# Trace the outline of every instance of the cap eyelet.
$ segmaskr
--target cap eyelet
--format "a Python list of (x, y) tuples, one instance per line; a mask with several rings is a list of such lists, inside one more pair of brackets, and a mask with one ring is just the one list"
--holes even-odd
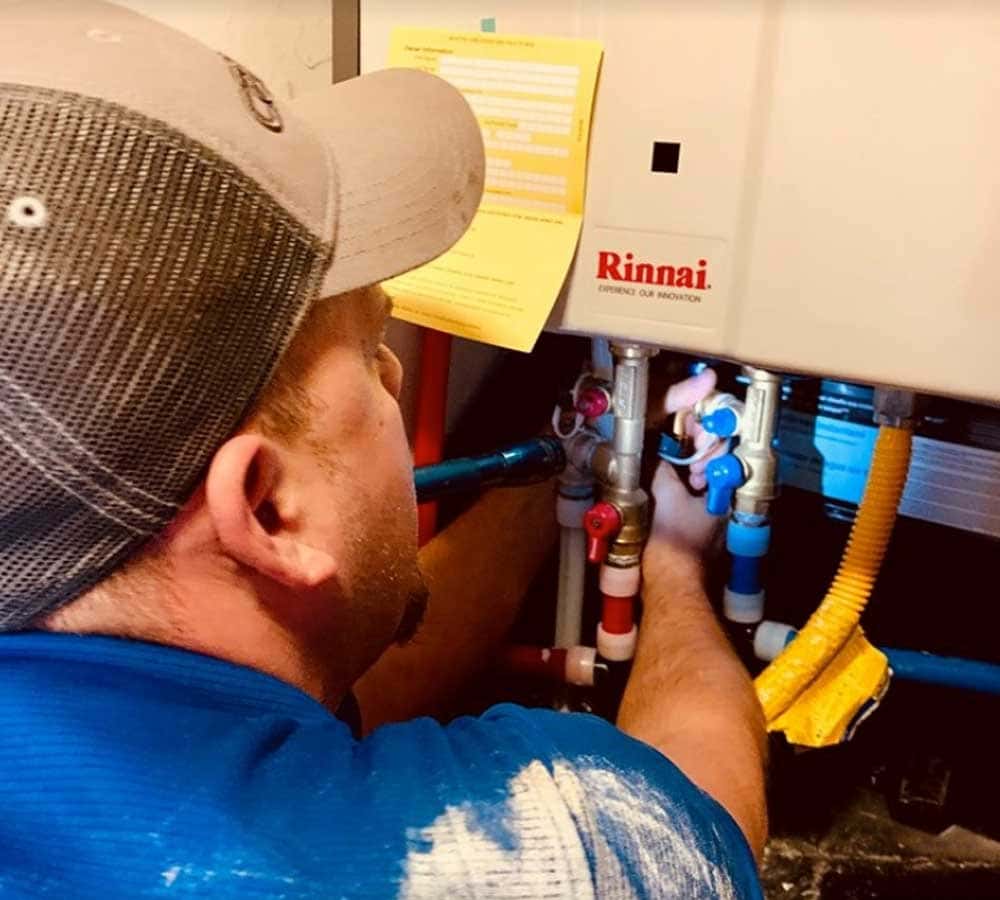
[(39, 198), (32, 196), (21, 196), (14, 199), (8, 207), (7, 212), (7, 220), (19, 228), (42, 228), (48, 221), (48, 212), (46, 206)]
[(93, 41), (100, 43), (120, 43), (123, 37), (118, 33), (108, 31), (104, 29), (95, 27), (86, 32), (86, 36)]

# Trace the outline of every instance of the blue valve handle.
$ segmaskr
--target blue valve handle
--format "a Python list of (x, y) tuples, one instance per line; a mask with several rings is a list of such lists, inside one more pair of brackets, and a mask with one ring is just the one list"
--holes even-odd
[(700, 423), (704, 430), (721, 438), (728, 438), (733, 436), (737, 433), (739, 426), (739, 420), (734, 410), (728, 407), (723, 406), (704, 416), (700, 419)]
[(729, 453), (710, 461), (704, 473), (708, 484), (706, 500), (706, 508), (710, 515), (723, 516), (729, 512), (735, 490), (744, 484), (746, 477), (742, 463), (734, 454)]

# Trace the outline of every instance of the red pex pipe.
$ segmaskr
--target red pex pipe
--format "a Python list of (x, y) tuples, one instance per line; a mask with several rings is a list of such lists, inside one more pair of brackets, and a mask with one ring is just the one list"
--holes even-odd
[(615, 597), (604, 594), (603, 598), (601, 624), (606, 633), (617, 635), (630, 633), (634, 623), (634, 597)]
[[(442, 461), (446, 417), (451, 345), (451, 336), (432, 329), (423, 329), (421, 334), (420, 373), (416, 402), (414, 437), (414, 466), (422, 466)], [(420, 505), (418, 512), (419, 532), (419, 542), (421, 547), (435, 535), (437, 522), (437, 503), (429, 502)]]
[(499, 652), (497, 661), (500, 668), (513, 673), (546, 678), (561, 682), (566, 681), (566, 666), (567, 650), (523, 645), (508, 645)]

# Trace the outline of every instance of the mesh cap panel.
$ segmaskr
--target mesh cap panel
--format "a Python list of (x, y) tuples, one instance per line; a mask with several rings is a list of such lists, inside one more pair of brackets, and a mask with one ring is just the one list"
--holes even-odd
[(0, 629), (15, 629), (96, 584), (170, 520), (197, 482), (214, 451), (247, 412), (316, 292), (330, 251), (249, 178), (205, 148), (167, 126), (109, 103), (66, 93), (0, 84), (0, 425)]

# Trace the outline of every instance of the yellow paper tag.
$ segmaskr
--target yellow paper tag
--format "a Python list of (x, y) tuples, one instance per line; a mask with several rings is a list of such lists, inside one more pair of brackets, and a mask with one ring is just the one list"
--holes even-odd
[(588, 139), (602, 46), (594, 41), (403, 28), (393, 31), (388, 64), (422, 69), (445, 78), (463, 92), (482, 126), (487, 159), (486, 187), (482, 204), (467, 234), (449, 251), (432, 263), (382, 284), (394, 301), (394, 314), (407, 321), (504, 347), (525, 351), (531, 350), (558, 296), (574, 254), (582, 222)]
[(889, 672), (887, 657), (867, 641), (858, 627), (826, 668), (784, 713), (768, 724), (768, 731), (783, 731), (790, 742), (804, 747), (820, 747), (841, 743), (867, 705), (878, 703), (888, 686)]

